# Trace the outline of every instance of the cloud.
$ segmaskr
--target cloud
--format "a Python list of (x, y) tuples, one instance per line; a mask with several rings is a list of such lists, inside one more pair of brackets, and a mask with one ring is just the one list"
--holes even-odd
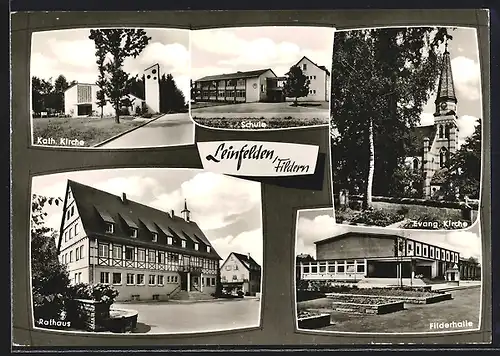
[(465, 116), (461, 116), (457, 121), (457, 124), (459, 128), (459, 138), (463, 139), (472, 135), (473, 134), (478, 123), (479, 118), (473, 116), (467, 115), (463, 115)]
[(225, 237), (213, 239), (212, 245), (224, 261), (230, 253), (233, 252), (244, 254), (250, 253), (251, 257), (262, 266), (263, 258), (263, 240), (262, 229), (261, 228), (249, 231), (245, 231), (235, 236), (229, 235)]
[(454, 58), (453, 58), (451, 62), (455, 87), (461, 94), (469, 100), (478, 100), (480, 97), (480, 67), (478, 62), (464, 56), (459, 56)]
[(261, 197), (260, 184), (209, 172), (202, 172), (182, 184), (181, 188), (169, 193), (159, 195), (151, 204), (159, 209), (166, 211), (173, 209), (177, 210), (182, 207), (185, 199), (187, 200), (188, 206), (192, 213), (192, 217), (199, 225), (204, 230), (210, 230), (224, 227), (236, 221), (237, 217), (253, 209), (257, 204), (261, 205)]
[(51, 38), (46, 42), (48, 47), (57, 57), (58, 62), (62, 64), (67, 64), (75, 67), (90, 68), (94, 66), (96, 61), (95, 54), (96, 49), (93, 41), (88, 39), (66, 41), (55, 38)]
[(432, 113), (428, 113), (424, 112), (420, 115), (420, 125), (422, 126), (433, 125), (434, 123), (434, 117)]
[(334, 236), (338, 234), (342, 231), (343, 227), (336, 224), (333, 215), (321, 215), (317, 216), (312, 219), (299, 216), (297, 224), (297, 231), (296, 254), (305, 253), (314, 256), (316, 255), (314, 242)]
[(128, 177), (116, 177), (99, 182), (93, 185), (97, 189), (120, 196), (124, 193), (126, 193), (127, 197), (142, 200), (147, 193), (160, 193), (159, 189), (161, 186), (158, 181), (150, 177), (134, 176)]

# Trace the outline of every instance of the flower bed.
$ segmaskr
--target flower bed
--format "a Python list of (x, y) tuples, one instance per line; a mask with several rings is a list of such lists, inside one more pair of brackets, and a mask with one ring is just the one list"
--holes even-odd
[[(426, 292), (404, 291), (391, 289), (387, 289), (385, 293), (378, 291), (379, 294), (373, 290), (368, 289), (363, 293), (355, 293), (358, 291), (353, 291), (353, 293), (330, 293), (326, 296), (336, 301), (357, 300), (352, 302), (356, 303), (360, 300), (366, 300), (366, 302), (360, 302), (365, 303), (381, 304), (387, 302), (393, 302), (397, 301), (410, 303), (413, 304), (429, 304), (452, 299), (451, 293), (434, 293)], [(401, 293), (404, 292), (413, 292), (413, 296), (411, 293)]]
[(339, 293), (345, 294), (358, 295), (390, 296), (399, 297), (401, 296), (406, 297), (428, 297), (435, 296), (442, 293), (428, 291), (418, 290), (405, 289), (395, 288), (369, 288), (359, 289), (345, 289)]
[(330, 325), (330, 320), (331, 316), (327, 313), (319, 313), (307, 310), (308, 311), (298, 311), (297, 317), (298, 319), (298, 328), (305, 329), (315, 329), (323, 327)]
[(360, 296), (338, 295), (332, 303), (332, 309), (339, 312), (358, 314), (385, 314), (405, 309), (404, 308), (404, 302), (396, 300), (392, 300), (383, 298)]

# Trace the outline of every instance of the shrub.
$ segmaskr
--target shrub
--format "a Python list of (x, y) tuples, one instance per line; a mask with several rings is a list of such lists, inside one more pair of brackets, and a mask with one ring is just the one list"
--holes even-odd
[(403, 215), (396, 213), (386, 212), (382, 210), (376, 209), (371, 210), (365, 210), (361, 212), (350, 221), (353, 223), (361, 223), (369, 225), (380, 226), (387, 226), (391, 224), (395, 223), (404, 219)]
[(396, 213), (400, 215), (406, 216), (408, 214), (409, 210), (407, 207), (403, 206), (401, 206), (397, 211)]
[(71, 299), (85, 299), (94, 300), (109, 305), (113, 304), (116, 298), (119, 294), (118, 290), (111, 286), (104, 284), (100, 284), (92, 285), (84, 283), (80, 283), (73, 286), (69, 287), (68, 296)]

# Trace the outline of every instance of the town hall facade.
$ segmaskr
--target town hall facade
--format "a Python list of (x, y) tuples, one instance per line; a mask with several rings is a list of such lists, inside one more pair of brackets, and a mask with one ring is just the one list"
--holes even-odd
[(191, 220), (187, 202), (178, 217), (173, 210), (167, 213), (128, 199), (125, 193), (120, 197), (73, 181), (68, 180), (59, 237), (57, 247), (60, 261), (66, 265), (72, 283), (108, 284), (120, 291), (116, 301), (127, 300), (176, 299), (176, 295), (184, 295), (188, 298), (209, 299), (216, 289), (220, 257), (196, 222)]

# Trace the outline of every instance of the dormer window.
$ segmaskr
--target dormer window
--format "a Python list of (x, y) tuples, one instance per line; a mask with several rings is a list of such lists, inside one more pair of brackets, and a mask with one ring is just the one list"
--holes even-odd
[(107, 222), (106, 224), (106, 228), (105, 232), (108, 233), (113, 234), (114, 232), (114, 224), (112, 223)]
[(210, 246), (207, 246), (206, 249), (209, 254), (211, 251)]
[(170, 236), (168, 236), (167, 239), (167, 243), (168, 245), (172, 245), (173, 243), (173, 238)]
[(158, 240), (158, 234), (154, 232), (152, 234), (152, 240), (153, 242), (157, 242)]
[(181, 245), (184, 249), (186, 246), (186, 241), (184, 240), (182, 240)]
[(194, 248), (197, 252), (199, 249), (199, 244), (197, 243), (194, 244)]
[(129, 231), (129, 236), (135, 238), (137, 238), (137, 229), (134, 228), (130, 228)]

